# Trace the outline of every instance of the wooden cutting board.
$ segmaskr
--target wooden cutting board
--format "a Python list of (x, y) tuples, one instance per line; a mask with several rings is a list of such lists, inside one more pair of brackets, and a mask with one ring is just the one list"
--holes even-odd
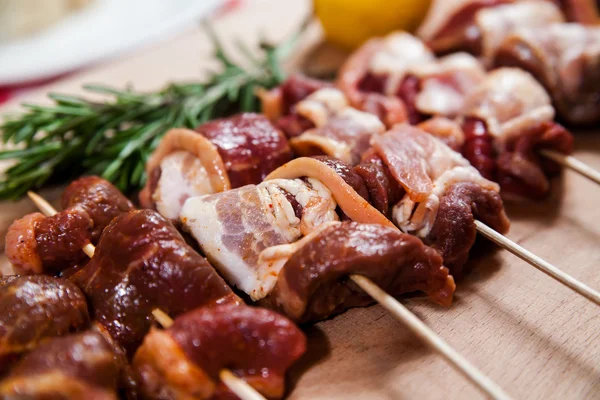
[[(450, 309), (441, 308), (422, 298), (411, 298), (403, 302), (434, 330), (514, 397), (520, 399), (600, 399), (600, 309), (508, 253), (490, 248), (482, 249), (472, 262), (473, 272), (458, 287), (454, 304)], [(292, 371), (289, 399), (482, 399), (479, 392), (435, 354), (419, 343), (416, 338), (378, 306), (349, 311), (335, 318), (306, 328), (309, 339), (309, 353)], [(544, 202), (506, 205), (513, 222), (509, 237), (593, 287), (600, 290), (600, 187), (569, 171), (555, 184), (552, 196)], [(14, 109), (20, 101), (42, 101), (47, 91), (77, 93), (82, 83), (104, 83), (120, 87), (130, 83), (140, 90), (156, 89), (168, 81), (198, 79), (202, 71), (211, 66), (209, 41), (198, 28), (145, 49), (85, 71), (25, 95), (0, 109), (0, 113)], [(292, 32), (309, 11), (310, 4), (306, 1), (256, 0), (215, 21), (216, 28), (225, 41), (239, 36), (253, 45), (262, 33), (275, 41)], [(600, 128), (595, 132), (579, 133), (576, 139), (576, 156), (600, 170)], [(2, 238), (12, 220), (34, 210), (30, 202), (0, 203), (0, 234)], [(56, 200), (60, 188), (43, 193)]]

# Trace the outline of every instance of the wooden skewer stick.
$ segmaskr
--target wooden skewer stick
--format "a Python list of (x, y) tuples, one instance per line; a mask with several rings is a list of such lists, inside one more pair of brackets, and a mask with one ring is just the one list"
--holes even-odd
[[(265, 400), (267, 399), (246, 382), (235, 375), (227, 369), (222, 369), (219, 374), (220, 379), (228, 388), (242, 400)], [(32, 191), (28, 191), (28, 195), (31, 199), (44, 215), (49, 216), (55, 215), (57, 211), (47, 200)], [(173, 324), (173, 320), (163, 311), (159, 309), (154, 309), (152, 313), (154, 317), (161, 326), (168, 328)], [(92, 258), (96, 249), (90, 242), (82, 248), (86, 255)]]
[(479, 221), (475, 221), (478, 232), (495, 243), (533, 266), (564, 285), (598, 305), (600, 305), (600, 293), (581, 282), (558, 268), (526, 249), (509, 239), (495, 231), (486, 225)]
[(359, 275), (351, 275), (350, 278), (369, 295), (401, 321), (420, 339), (443, 357), (459, 372), (479, 388), (492, 399), (511, 399), (511, 397), (489, 378), (480, 371), (439, 336), (403, 305), (393, 297), (384, 291), (369, 279)]
[[(241, 399), (246, 400), (266, 400), (264, 396), (263, 396), (245, 381), (236, 376), (229, 369), (222, 369), (219, 373), (219, 377), (224, 384), (235, 394)], [(173, 325), (173, 321), (162, 309), (153, 309), (152, 313), (156, 321), (164, 328), (168, 328)]]
[[(469, 362), (398, 301), (384, 291), (368, 278), (358, 275), (350, 275), (351, 279), (368, 294), (394, 315), (397, 319), (406, 324), (413, 333), (441, 355), (454, 367), (491, 398), (501, 400), (511, 400), (510, 396)], [(227, 387), (239, 397), (245, 400), (256, 400), (265, 399), (255, 389), (229, 371), (225, 369), (219, 373), (220, 378)], [(46, 215), (53, 215), (57, 212), (44, 198), (31, 191), (27, 194), (40, 210)], [(173, 324), (173, 320), (163, 311), (155, 308), (152, 313), (157, 322), (167, 329)], [(94, 246), (90, 244), (91, 252), (88, 256), (92, 257), (95, 250)]]
[[(57, 210), (46, 200), (42, 197), (36, 193), (28, 190), (27, 195), (34, 203), (43, 214), (47, 216), (52, 216), (56, 214)], [(87, 256), (91, 258), (93, 257), (95, 250), (94, 246), (90, 243), (88, 243), (82, 249)]]
[(560, 164), (565, 167), (569, 168), (593, 181), (598, 184), (600, 184), (600, 171), (596, 170), (593, 168), (574, 157), (569, 155), (565, 155), (555, 151), (546, 149), (541, 149), (539, 152), (544, 156)]

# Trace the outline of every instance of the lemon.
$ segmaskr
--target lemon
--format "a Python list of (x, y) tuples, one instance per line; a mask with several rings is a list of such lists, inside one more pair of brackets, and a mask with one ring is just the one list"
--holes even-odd
[(327, 38), (331, 42), (348, 49), (352, 49), (358, 46), (370, 37), (384, 35), (395, 30), (414, 31), (424, 18), (431, 0), (314, 0), (314, 9), (316, 16), (320, 19)]

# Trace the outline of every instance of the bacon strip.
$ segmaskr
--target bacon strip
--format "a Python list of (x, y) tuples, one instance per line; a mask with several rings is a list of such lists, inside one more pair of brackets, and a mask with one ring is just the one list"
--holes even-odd
[(297, 104), (295, 109), (297, 113), (311, 121), (315, 127), (307, 130), (298, 136), (291, 138), (290, 143), (297, 154), (301, 156), (307, 156), (323, 154), (334, 157), (350, 164), (356, 164), (369, 146), (369, 140), (373, 135), (382, 134), (386, 128), (376, 116), (349, 107), (343, 93), (335, 89), (327, 88), (318, 90)]
[(146, 172), (148, 177), (148, 181), (140, 193), (139, 197), (142, 207), (147, 208), (154, 208), (154, 202), (153, 195), (159, 180), (161, 164), (166, 157), (173, 153), (181, 151), (189, 152), (195, 157), (200, 160), (201, 165), (207, 172), (211, 188), (214, 192), (218, 192), (230, 189), (231, 186), (225, 166), (216, 146), (203, 136), (193, 131), (179, 128), (177, 129), (171, 129), (163, 138), (146, 164)]
[(352, 220), (358, 222), (379, 224), (387, 226), (395, 226), (385, 216), (378, 211), (364, 198), (353, 189), (344, 179), (325, 163), (313, 158), (302, 157), (293, 160), (285, 164), (268, 175), (266, 180), (279, 179), (294, 179), (307, 177), (318, 180), (329, 189), (338, 205), (345, 214)]

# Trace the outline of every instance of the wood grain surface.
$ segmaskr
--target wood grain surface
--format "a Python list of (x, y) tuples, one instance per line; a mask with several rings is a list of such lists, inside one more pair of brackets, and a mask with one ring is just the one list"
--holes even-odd
[[(471, 258), (472, 273), (463, 281), (459, 282), (454, 305), (448, 309), (441, 308), (421, 297), (402, 301), (433, 329), (517, 399), (600, 399), (600, 309), (511, 255), (484, 243)], [(483, 396), (437, 356), (419, 343), (405, 328), (378, 306), (351, 310), (333, 319), (306, 328), (309, 338), (309, 352), (293, 370), (289, 399), (477, 399)], [(595, 288), (600, 290), (600, 187), (568, 170), (554, 185), (552, 196), (542, 203), (506, 204), (512, 223), (510, 238)], [(210, 68), (210, 46), (205, 35), (198, 29), (194, 29), (153, 46), (74, 75), (16, 99), (1, 109), (0, 114), (15, 109), (20, 101), (41, 101), (47, 91), (77, 93), (81, 84), (99, 82), (117, 86), (131, 84), (138, 89), (156, 89), (171, 80), (199, 79), (206, 68)], [(262, 34), (275, 41), (292, 32), (309, 11), (309, 1), (259, 0), (245, 3), (241, 8), (215, 21), (216, 29), (225, 39), (240, 37), (254, 45)], [(577, 133), (575, 156), (600, 169), (600, 129), (596, 132)], [(15, 203), (0, 203), (0, 234), (2, 238), (12, 220), (34, 210), (28, 199)], [(48, 198), (58, 199), (60, 188), (44, 192)], [(8, 268), (5, 259), (1, 268)]]

